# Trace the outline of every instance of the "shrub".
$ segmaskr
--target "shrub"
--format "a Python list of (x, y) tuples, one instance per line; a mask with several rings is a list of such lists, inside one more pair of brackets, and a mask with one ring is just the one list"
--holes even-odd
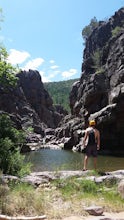
[(95, 17), (91, 19), (90, 24), (84, 27), (82, 31), (82, 36), (85, 41), (85, 43), (87, 39), (95, 28), (99, 25), (99, 23), (96, 18), (97, 17)]
[(94, 66), (93, 64), (93, 68), (97, 71), (97, 69), (99, 69), (101, 65), (100, 60), (101, 62), (101, 51), (98, 49), (97, 49), (92, 56)]
[(9, 62), (8, 64), (8, 54), (5, 48), (4, 48), (0, 46), (0, 83), (4, 89), (8, 89), (11, 86), (16, 86), (17, 82), (17, 76), (16, 78), (17, 69), (13, 67)]
[(12, 121), (10, 119), (8, 115), (4, 114), (3, 114), (1, 115), (0, 116), (0, 169), (1, 169), (3, 173), (14, 175), (18, 175), (19, 176), (29, 172), (30, 170), (30, 164), (25, 164), (24, 159), (25, 159), (24, 155), (21, 155), (20, 152), (21, 147), (24, 143), (25, 139), (24, 133), (22, 131), (18, 131), (17, 129), (13, 127)]
[(122, 29), (123, 31), (123, 28), (118, 26), (116, 27), (112, 30), (112, 37), (115, 37)]

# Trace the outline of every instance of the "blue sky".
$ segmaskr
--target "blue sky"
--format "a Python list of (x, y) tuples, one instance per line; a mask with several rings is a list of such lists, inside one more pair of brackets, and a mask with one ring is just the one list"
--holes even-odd
[(81, 75), (81, 68), (83, 53), (83, 41), (81, 32), (84, 27), (89, 24), (91, 19), (95, 16), (99, 20), (104, 20), (109, 18), (119, 9), (124, 6), (124, 0), (61, 0), (1, 0), (0, 8), (3, 10), (4, 22), (1, 23), (0, 39), (6, 48), (9, 54), (9, 61), (14, 65), (18, 64), (20, 68), (28, 70), (29, 69), (35, 69), (39, 71), (42, 77), (42, 82), (51, 81), (58, 81), (79, 78)]

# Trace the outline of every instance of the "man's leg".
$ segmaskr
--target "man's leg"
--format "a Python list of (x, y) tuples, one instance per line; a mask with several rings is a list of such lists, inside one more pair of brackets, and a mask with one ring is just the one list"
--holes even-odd
[(96, 171), (97, 165), (97, 157), (94, 157), (94, 168)]
[(96, 143), (93, 147), (93, 154), (94, 166), (95, 171), (97, 167), (97, 147)]
[(85, 171), (87, 168), (88, 160), (88, 156), (86, 154), (84, 158), (84, 163), (83, 170)]

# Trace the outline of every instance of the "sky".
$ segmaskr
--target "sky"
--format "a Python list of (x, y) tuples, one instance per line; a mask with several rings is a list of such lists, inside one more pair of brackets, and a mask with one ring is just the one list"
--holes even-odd
[(6, 48), (9, 55), (8, 60), (13, 66), (18, 65), (20, 69), (27, 70), (31, 69), (34, 70), (38, 70), (41, 75), (43, 82), (52, 82), (80, 78), (81, 74), (81, 67), (83, 59), (84, 42), (82, 36), (82, 31), (84, 27), (88, 25), (94, 16), (99, 20), (105, 20), (110, 18), (117, 11), (122, 7), (124, 7), (124, 0), (55, 0), (0, 0), (0, 8), (2, 8), (4, 20), (0, 25), (1, 28), (0, 33), (0, 41)]

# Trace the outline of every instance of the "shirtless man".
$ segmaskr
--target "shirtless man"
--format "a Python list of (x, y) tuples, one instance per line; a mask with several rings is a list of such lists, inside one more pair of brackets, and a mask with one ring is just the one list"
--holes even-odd
[[(83, 144), (86, 149), (85, 157), (84, 158), (84, 162), (83, 171), (87, 170), (87, 166), (89, 157), (92, 156), (93, 156), (94, 160), (94, 168), (96, 171), (97, 159), (97, 152), (100, 148), (100, 133), (95, 127), (96, 123), (95, 120), (90, 120), (89, 122), (89, 126), (86, 130), (83, 142)], [(87, 145), (86, 143), (87, 141)]]

